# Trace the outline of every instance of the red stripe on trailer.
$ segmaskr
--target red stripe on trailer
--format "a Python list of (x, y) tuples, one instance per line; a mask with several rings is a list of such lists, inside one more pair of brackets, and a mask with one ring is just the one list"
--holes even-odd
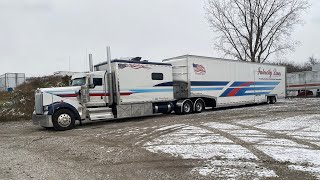
[[(240, 90), (242, 88), (236, 88), (232, 90), (227, 96), (236, 96), (236, 95)], [(241, 87), (245, 87), (251, 84), (253, 84), (253, 82), (247, 82), (245, 83), (240, 85)]]
[(320, 84), (302, 84), (300, 85), (289, 85), (286, 87), (303, 87), (312, 86), (310, 87), (315, 86), (320, 86)]
[[(94, 97), (103, 96), (109, 96), (109, 94), (99, 93), (90, 93), (90, 96)], [(77, 94), (59, 94), (56, 96), (65, 97), (76, 97), (79, 95)], [(134, 93), (128, 92), (123, 92), (125, 93), (120, 93), (121, 96), (128, 96)]]
[(253, 82), (249, 82), (245, 83), (240, 85), (241, 86), (247, 86), (253, 84)]
[[(108, 94), (100, 93), (91, 93), (90, 96), (95, 96), (93, 97), (100, 96), (108, 96), (111, 94), (107, 93)], [(123, 92), (125, 93), (120, 93), (120, 96), (128, 96), (134, 93), (128, 92)]]
[(90, 93), (90, 96), (95, 96), (93, 97), (100, 96), (109, 96), (108, 92), (107, 94), (101, 93)]
[(120, 93), (121, 96), (128, 96), (134, 93), (130, 92), (126, 92), (124, 93)]
[(238, 92), (240, 89), (241, 88), (236, 88), (232, 90), (227, 96), (235, 96)]
[(59, 94), (56, 96), (65, 97), (77, 97), (79, 95), (77, 94)]

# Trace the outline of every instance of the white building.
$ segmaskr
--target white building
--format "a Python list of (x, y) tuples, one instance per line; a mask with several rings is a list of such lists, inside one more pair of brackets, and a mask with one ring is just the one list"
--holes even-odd
[(9, 92), (13, 91), (16, 87), (22, 84), (26, 81), (25, 74), (23, 73), (5, 73), (7, 74), (0, 75), (0, 91), (5, 91)]

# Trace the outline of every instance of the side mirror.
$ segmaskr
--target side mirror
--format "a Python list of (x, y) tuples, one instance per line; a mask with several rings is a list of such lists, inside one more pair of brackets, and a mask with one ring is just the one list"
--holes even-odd
[(95, 85), (94, 84), (90, 84), (89, 87), (91, 89), (95, 88)]

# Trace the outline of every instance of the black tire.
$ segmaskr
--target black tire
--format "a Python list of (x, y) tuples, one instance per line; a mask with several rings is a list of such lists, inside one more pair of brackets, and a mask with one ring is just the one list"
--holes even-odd
[(60, 109), (62, 110), (58, 110), (54, 113), (52, 121), (53, 123), (54, 129), (58, 131), (63, 131), (73, 129), (75, 125), (75, 116), (73, 112), (67, 109)]
[(182, 106), (182, 113), (185, 114), (189, 114), (193, 112), (193, 105), (191, 100), (185, 100)]
[(202, 99), (198, 99), (195, 101), (194, 108), (194, 112), (196, 113), (200, 113), (204, 110), (205, 106), (204, 101)]
[(275, 97), (271, 96), (273, 97), (268, 97), (268, 103), (271, 104), (275, 104), (276, 100), (276, 97)]

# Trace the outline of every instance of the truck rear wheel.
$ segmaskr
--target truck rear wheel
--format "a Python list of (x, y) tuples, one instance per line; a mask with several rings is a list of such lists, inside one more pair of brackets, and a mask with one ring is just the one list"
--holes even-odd
[(196, 113), (200, 113), (204, 110), (205, 106), (205, 105), (203, 100), (199, 98), (199, 99), (196, 100), (194, 106), (194, 112)]
[(59, 110), (54, 113), (52, 121), (53, 121), (53, 125), (55, 130), (62, 131), (69, 130), (73, 128), (74, 128), (75, 124), (75, 118), (74, 113), (67, 109), (62, 109), (60, 110)]
[(180, 115), (183, 114), (188, 114), (192, 112), (193, 110), (193, 105), (192, 101), (188, 99), (183, 99), (185, 100), (179, 100), (176, 104), (175, 109), (175, 113)]
[(190, 100), (186, 100), (183, 104), (182, 109), (183, 114), (188, 114), (192, 112), (192, 102)]

